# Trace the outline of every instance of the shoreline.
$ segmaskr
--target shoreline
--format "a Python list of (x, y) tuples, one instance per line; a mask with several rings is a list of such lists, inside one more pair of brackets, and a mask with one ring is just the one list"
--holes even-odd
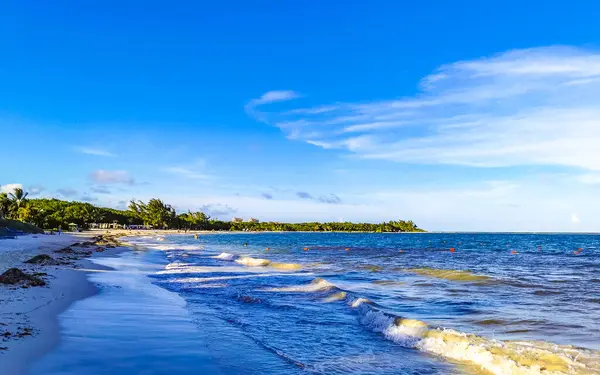
[[(112, 269), (96, 263), (92, 259), (115, 256), (131, 249), (129, 244), (110, 245), (90, 244), (97, 240), (100, 235), (110, 239), (124, 235), (90, 230), (89, 232), (51, 236), (41, 235), (30, 235), (0, 240), (0, 274), (11, 268), (18, 268), (29, 274), (45, 274), (40, 277), (46, 282), (46, 286), (33, 286), (0, 284), (0, 345), (0, 373), (13, 375), (26, 374), (33, 363), (58, 346), (61, 334), (59, 315), (75, 303), (98, 294), (99, 290), (94, 283), (90, 281), (88, 275), (94, 272), (110, 271)], [(23, 261), (42, 254), (46, 254), (57, 260), (67, 260), (62, 265), (27, 264)], [(72, 247), (74, 251), (62, 257), (55, 251)], [(72, 246), (83, 241), (85, 246)], [(132, 236), (140, 233), (126, 233)], [(151, 235), (156, 232), (145, 232)]]

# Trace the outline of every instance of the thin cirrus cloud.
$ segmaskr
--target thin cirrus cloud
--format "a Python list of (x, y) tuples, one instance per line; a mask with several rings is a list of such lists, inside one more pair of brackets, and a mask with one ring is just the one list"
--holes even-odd
[(199, 207), (198, 210), (207, 214), (214, 217), (221, 217), (235, 213), (238, 209), (233, 208), (228, 205), (224, 204), (206, 204)]
[(256, 110), (256, 108), (268, 104), (287, 101), (301, 97), (300, 94), (294, 91), (290, 90), (274, 90), (272, 91), (268, 91), (258, 98), (253, 99), (248, 102), (245, 107), (246, 113), (258, 120), (266, 122), (268, 120), (263, 116), (262, 112)]
[(168, 167), (163, 169), (163, 171), (169, 173), (181, 176), (186, 178), (198, 180), (202, 180), (209, 179), (211, 176), (200, 172), (194, 169), (182, 167)]
[(337, 195), (333, 194), (331, 194), (323, 196), (315, 197), (310, 194), (306, 192), (300, 191), (299, 191), (295, 193), (297, 197), (303, 199), (312, 200), (323, 203), (332, 204), (338, 204), (342, 203), (342, 200)]
[(76, 190), (72, 188), (61, 188), (56, 190), (57, 193), (64, 197), (70, 198), (78, 194), (77, 190)]
[(100, 194), (111, 194), (111, 191), (105, 186), (99, 185), (101, 186), (92, 186), (90, 189), (92, 192)]
[(302, 199), (313, 199), (313, 198), (309, 193), (300, 191), (298, 192), (296, 192), (296, 196)]
[(443, 65), (420, 81), (419, 90), (415, 95), (399, 99), (357, 103), (326, 104), (314, 107), (267, 111), (265, 104), (294, 99), (299, 96), (291, 94), (266, 94), (248, 103), (255, 118), (277, 126), (291, 139), (303, 141), (321, 148), (342, 150), (366, 159), (377, 159), (416, 164), (443, 164), (480, 167), (501, 167), (538, 165), (572, 167), (600, 171), (600, 94), (600, 52), (565, 46), (551, 46), (508, 51), (494, 56)]
[(112, 157), (117, 156), (113, 153), (101, 148), (91, 147), (81, 146), (77, 146), (79, 147), (75, 147), (75, 150), (80, 153), (97, 156)]
[(30, 196), (38, 196), (45, 190), (44, 186), (40, 185), (32, 185), (27, 188), (27, 192), (28, 192)]
[(110, 171), (108, 170), (96, 170), (90, 174), (90, 178), (94, 183), (101, 184), (117, 184), (134, 185), (135, 181), (132, 176), (130, 176), (128, 172), (121, 170)]
[(86, 202), (93, 202), (98, 200), (97, 198), (90, 195), (86, 193), (80, 198), (81, 201)]

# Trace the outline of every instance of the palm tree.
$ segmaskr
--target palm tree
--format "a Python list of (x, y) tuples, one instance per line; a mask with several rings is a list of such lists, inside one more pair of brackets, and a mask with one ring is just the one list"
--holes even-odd
[(11, 203), (8, 197), (7, 193), (2, 192), (1, 194), (0, 192), (0, 218), (2, 218), (6, 216), (8, 216), (10, 205)]
[(16, 211), (21, 207), (27, 202), (27, 197), (29, 193), (25, 192), (22, 188), (15, 188), (13, 192), (8, 194), (8, 196), (13, 206), (16, 207)]

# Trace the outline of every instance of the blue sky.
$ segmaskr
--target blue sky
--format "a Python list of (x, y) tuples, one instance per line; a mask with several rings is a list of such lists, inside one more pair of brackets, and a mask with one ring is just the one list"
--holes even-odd
[(600, 29), (597, 25), (600, 4), (594, 1), (550, 2), (417, 1), (413, 2), (383, 1), (283, 1), (163, 2), (157, 1), (37, 2), (35, 6), (11, 0), (0, 3), (0, 130), (3, 134), (0, 184), (5, 191), (19, 183), (36, 196), (83, 200), (118, 208), (131, 199), (159, 197), (181, 209), (201, 209), (223, 219), (237, 216), (284, 221), (325, 220), (378, 221), (403, 218), (432, 230), (599, 231), (600, 146)]

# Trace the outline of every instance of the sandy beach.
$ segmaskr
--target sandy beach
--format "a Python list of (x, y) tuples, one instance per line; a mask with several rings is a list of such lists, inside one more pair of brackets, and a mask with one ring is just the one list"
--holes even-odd
[[(36, 276), (44, 280), (46, 286), (30, 286), (22, 283), (13, 285), (0, 283), (0, 374), (24, 374), (31, 363), (45, 354), (59, 343), (60, 335), (60, 328), (58, 324), (58, 316), (76, 301), (92, 296), (97, 292), (96, 287), (85, 277), (91, 272), (101, 272), (109, 269), (93, 263), (90, 258), (113, 256), (127, 249), (127, 247), (100, 246), (91, 244), (95, 237), (103, 234), (118, 235), (136, 235), (130, 231), (95, 231), (57, 235), (34, 235), (20, 236), (14, 239), (0, 239), (0, 274), (11, 268), (18, 268), (27, 274)], [(47, 265), (25, 263), (28, 259), (41, 254), (49, 255), (60, 264)], [(71, 250), (61, 253), (56, 252), (70, 247)], [(148, 231), (142, 234), (156, 234)], [(86, 246), (72, 246), (82, 243)]]

